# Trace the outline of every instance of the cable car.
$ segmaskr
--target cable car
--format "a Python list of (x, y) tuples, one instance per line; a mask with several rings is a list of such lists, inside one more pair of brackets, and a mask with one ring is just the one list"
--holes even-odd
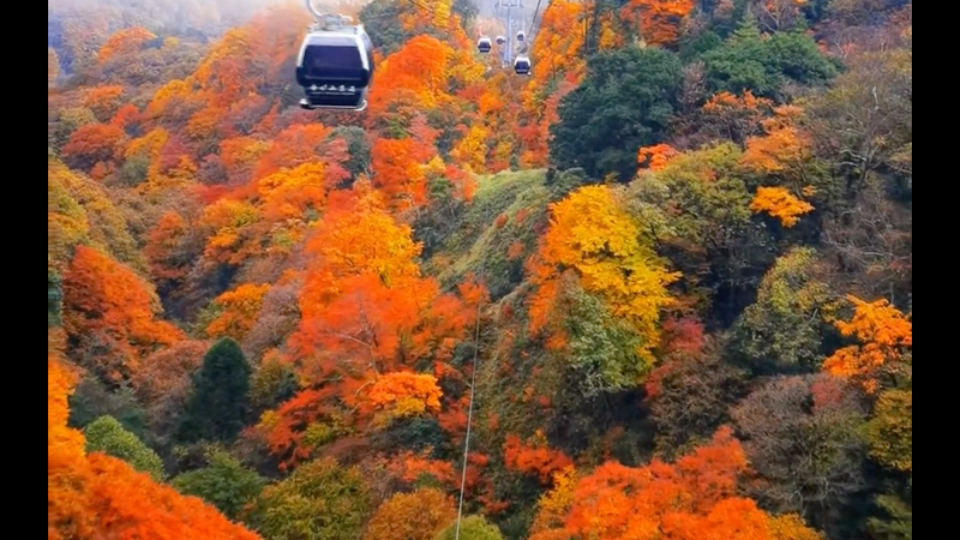
[(517, 34), (517, 41), (522, 42), (525, 40), (525, 34), (523, 31), (519, 31)]
[(502, 45), (505, 43), (506, 39), (504, 36), (497, 36), (495, 41), (498, 45)]
[(530, 68), (530, 62), (529, 58), (525, 55), (518, 55), (514, 62), (514, 69), (516, 74), (521, 75), (525, 75), (529, 74)]
[(300, 107), (308, 110), (329, 109), (362, 111), (367, 107), (366, 95), (374, 73), (373, 46), (362, 25), (352, 25), (349, 16), (324, 16), (318, 24), (312, 26), (301, 47), (297, 61), (296, 74), (297, 83), (305, 90), (306, 98), (300, 101)]
[(479, 39), (477, 47), (480, 53), (484, 54), (488, 54), (490, 51), (492, 46), (491, 41), (489, 37), (484, 36)]

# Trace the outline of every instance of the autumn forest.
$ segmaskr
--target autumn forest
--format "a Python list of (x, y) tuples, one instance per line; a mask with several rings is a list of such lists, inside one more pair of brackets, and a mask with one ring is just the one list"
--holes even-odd
[(80, 0), (50, 0), (48, 19), (48, 540), (912, 540), (912, 4), (911, 0), (529, 0), (516, 13), (527, 31), (531, 72), (517, 75), (496, 44), (489, 55), (476, 50), (479, 36), (511, 35), (494, 0), (327, 0), (330, 8), (364, 24), (374, 47), (374, 72), (365, 112), (302, 110), (293, 68), (312, 17), (301, 0)]

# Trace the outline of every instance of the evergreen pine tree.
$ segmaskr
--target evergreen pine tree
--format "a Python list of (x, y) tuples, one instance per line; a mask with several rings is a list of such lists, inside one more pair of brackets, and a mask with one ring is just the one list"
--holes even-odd
[(182, 442), (193, 442), (201, 440), (232, 442), (243, 428), (248, 402), (249, 378), (252, 371), (239, 345), (231, 338), (225, 337), (213, 345), (205, 355), (202, 366), (193, 377), (193, 393), (187, 405), (179, 437)]

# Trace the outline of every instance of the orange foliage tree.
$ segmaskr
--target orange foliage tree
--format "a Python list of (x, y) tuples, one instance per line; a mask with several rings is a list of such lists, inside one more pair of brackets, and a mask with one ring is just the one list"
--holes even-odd
[[(425, 204), (428, 169), (432, 167), (443, 170), (442, 160), (436, 159), (438, 153), (435, 144), (438, 131), (427, 124), (425, 116), (429, 113), (443, 116), (446, 123), (455, 126), (465, 104), (450, 93), (454, 84), (463, 84), (478, 78), (477, 68), (483, 67), (467, 55), (466, 59), (449, 44), (435, 37), (425, 34), (414, 37), (380, 63), (369, 95), (370, 109), (368, 128), (382, 135), (373, 141), (372, 158), (373, 181), (376, 187), (385, 193), (392, 208), (403, 209)], [(463, 154), (463, 150), (458, 150), (457, 155)]]
[(268, 284), (244, 284), (233, 290), (225, 292), (216, 298), (213, 303), (220, 310), (220, 314), (208, 324), (205, 330), (208, 336), (214, 339), (228, 336), (238, 341), (242, 341), (246, 334), (252, 327), (263, 303), (263, 298), (272, 286)]
[(91, 110), (100, 121), (106, 122), (112, 119), (119, 109), (123, 92), (123, 87), (119, 85), (103, 85), (84, 90), (82, 104)]
[(151, 404), (172, 393), (179, 393), (185, 390), (189, 390), (190, 382), (190, 375), (202, 365), (203, 357), (211, 343), (206, 341), (184, 340), (176, 343), (170, 347), (158, 351), (148, 356), (142, 361), (140, 370), (135, 373), (131, 380), (132, 385), (141, 401), (146, 404)]
[[(64, 328), (69, 335), (79, 342), (73, 352), (84, 360), (84, 364), (106, 380), (118, 382), (136, 369), (142, 355), (147, 354), (159, 346), (171, 344), (184, 338), (184, 334), (172, 324), (156, 318), (161, 308), (151, 285), (127, 267), (94, 249), (82, 245), (77, 247), (75, 255), (63, 276)], [(108, 352), (101, 352), (104, 346)]]
[(426, 35), (418, 35), (407, 42), (397, 51), (386, 58), (377, 68), (371, 88), (369, 98), (371, 116), (377, 116), (387, 112), (398, 99), (422, 109), (430, 109), (450, 103), (452, 98), (448, 93), (448, 70), (455, 53), (449, 45), (432, 36)]
[(184, 496), (171, 487), (156, 483), (147, 473), (139, 472), (121, 460), (99, 452), (87, 454), (84, 449), (85, 441), (82, 433), (66, 426), (69, 413), (67, 400), (76, 380), (55, 351), (48, 351), (48, 540), (64, 540), (75, 538), (112, 538), (236, 540), (257, 540), (261, 538), (240, 525), (232, 523), (214, 508), (198, 498)]
[(224, 111), (219, 107), (208, 105), (208, 106), (194, 113), (189, 119), (185, 127), (185, 134), (189, 137), (198, 141), (211, 138), (217, 135), (222, 135), (219, 130), (220, 124), (224, 116)]
[(122, 29), (113, 34), (100, 49), (97, 54), (97, 61), (102, 64), (117, 56), (128, 54), (135, 52), (139, 49), (147, 42), (156, 39), (156, 35), (145, 28), (139, 26)]
[(748, 137), (746, 141), (746, 149), (741, 160), (742, 164), (754, 171), (769, 173), (783, 173), (792, 167), (796, 167), (810, 157), (810, 137), (796, 125), (804, 110), (791, 104), (774, 108), (774, 116), (760, 121), (766, 136)]
[(449, 354), (453, 345), (447, 338), (456, 338), (472, 319), (472, 313), (465, 309), (452, 295), (442, 295), (435, 280), (421, 277), (415, 257), (419, 256), (421, 245), (413, 242), (411, 227), (399, 223), (385, 211), (383, 197), (366, 183), (357, 183), (357, 200), (341, 208), (331, 208), (306, 248), (315, 258), (306, 277), (301, 294), (302, 321), (300, 342), (306, 354), (314, 352), (318, 344), (327, 350), (339, 350), (354, 357), (356, 362), (372, 361), (379, 372), (392, 371), (398, 360), (410, 362), (437, 348)]
[(122, 149), (126, 139), (126, 135), (122, 129), (114, 125), (97, 123), (84, 125), (74, 132), (62, 149), (62, 154), (65, 160), (73, 167), (88, 170), (99, 162), (108, 162), (113, 160)]
[(517, 155), (530, 157), (529, 153), (540, 151), (540, 142), (537, 138), (536, 120), (539, 112), (532, 114), (524, 114), (522, 101), (510, 97), (524, 92), (525, 81), (509, 75), (507, 71), (498, 71), (489, 77), (482, 92), (477, 100), (478, 108), (471, 121), (471, 126), (462, 142), (473, 145), (477, 144), (478, 139), (486, 143), (478, 145), (475, 151), (484, 152), (478, 156), (474, 155), (474, 162), (477, 156), (486, 162), (484, 167), (473, 170), (495, 172), (510, 168), (512, 162)]
[(504, 461), (507, 468), (524, 474), (531, 474), (536, 475), (541, 483), (545, 485), (549, 484), (554, 474), (572, 465), (572, 461), (561, 451), (548, 448), (545, 436), (539, 429), (526, 443), (521, 442), (518, 436), (511, 434), (507, 436), (504, 446)]
[(430, 411), (436, 413), (441, 409), (440, 399), (443, 391), (437, 386), (437, 379), (431, 374), (420, 374), (407, 371), (399, 371), (386, 374), (374, 382), (367, 392), (367, 397), (370, 405), (382, 415), (377, 423), (381, 424), (393, 418), (399, 418), (418, 415)]
[(429, 147), (422, 142), (411, 137), (406, 137), (401, 139), (378, 138), (374, 144), (372, 151), (373, 158), (372, 167), (375, 172), (375, 185), (395, 204), (400, 208), (422, 205), (425, 201), (426, 193), (425, 174), (421, 164), (426, 163), (435, 152), (434, 148)]
[(786, 105), (774, 109), (774, 116), (760, 121), (766, 136), (752, 136), (746, 138), (746, 149), (739, 162), (749, 171), (781, 178), (791, 189), (784, 186), (759, 187), (749, 208), (755, 212), (765, 211), (779, 220), (784, 227), (792, 227), (798, 222), (798, 216), (811, 212), (814, 207), (796, 195), (812, 196), (816, 189), (811, 185), (801, 186), (800, 181), (804, 175), (797, 173), (811, 155), (810, 148), (811, 140), (808, 134), (798, 128), (796, 124), (804, 112), (800, 107)]
[(327, 168), (321, 163), (305, 163), (292, 169), (285, 168), (261, 179), (257, 182), (258, 193), (265, 218), (274, 222), (303, 219), (312, 212), (316, 213), (322, 211), (325, 205), (327, 188)]
[(541, 92), (541, 100), (547, 97), (542, 93), (568, 74), (580, 75), (584, 67), (584, 62), (579, 56), (584, 43), (584, 35), (581, 18), (584, 12), (584, 4), (571, 0), (556, 0), (550, 2), (543, 12), (537, 39), (531, 52), (537, 61), (533, 68), (530, 89)]
[[(422, 246), (413, 242), (411, 227), (399, 223), (386, 212), (383, 196), (365, 181), (359, 181), (345, 198), (336, 197), (306, 247), (310, 260), (300, 295), (301, 323), (288, 341), (289, 357), (307, 388), (291, 401), (298, 409), (283, 405), (264, 427), (276, 453), (304, 457), (296, 448), (308, 424), (345, 407), (350, 411), (344, 421), (362, 428), (370, 419), (365, 412), (376, 411), (377, 405), (388, 405), (393, 412), (413, 404), (400, 399), (393, 403), (387, 396), (422, 400), (425, 410), (435, 410), (440, 396), (431, 376), (392, 373), (426, 358), (434, 361), (438, 376), (452, 372), (448, 364), (454, 348), (476, 316), (471, 307), (485, 295), (485, 290), (469, 285), (460, 286), (460, 295), (443, 294), (435, 280), (422, 277), (415, 260)], [(305, 420), (293, 422), (284, 417), (299, 413)]]
[(757, 192), (749, 207), (753, 212), (767, 212), (773, 217), (779, 219), (783, 227), (791, 227), (797, 224), (799, 216), (810, 212), (814, 209), (812, 205), (790, 193), (785, 187), (758, 187)]
[(461, 16), (453, 11), (453, 0), (439, 0), (428, 5), (414, 0), (401, 0), (398, 2), (400, 9), (399, 22), (408, 35), (423, 36), (428, 35), (437, 38), (451, 47), (454, 60), (449, 69), (449, 74), (462, 83), (479, 80), (482, 75), (482, 64), (476, 61), (473, 51), (473, 43), (464, 30)]
[(383, 503), (376, 511), (367, 526), (363, 540), (432, 540), (446, 526), (456, 518), (456, 508), (454, 499), (439, 490), (432, 488), (422, 488), (410, 493), (398, 493)]
[(219, 122), (217, 126), (218, 132), (228, 136), (249, 134), (264, 135), (257, 130), (262, 124), (274, 106), (273, 100), (258, 94), (249, 94), (243, 98), (231, 104), (227, 109), (220, 111)]
[(404, 6), (414, 8), (405, 10), (400, 16), (400, 24), (406, 31), (419, 32), (429, 29), (446, 30), (451, 23), (452, 7), (452, 0), (437, 0), (428, 6), (412, 0), (402, 0), (398, 3)]
[(318, 123), (311, 124), (295, 124), (278, 133), (269, 145), (269, 149), (260, 156), (253, 171), (253, 180), (259, 180), (284, 168), (293, 168), (309, 162), (322, 163), (327, 167), (326, 179), (330, 188), (350, 176), (340, 164), (349, 158), (345, 143), (341, 138), (330, 138), (332, 129)]
[(451, 463), (430, 458), (433, 449), (429, 447), (418, 453), (406, 450), (400, 452), (385, 465), (386, 472), (401, 483), (408, 486), (414, 486), (424, 475), (432, 477), (446, 489), (453, 491), (459, 488), (460, 477), (456, 473)]
[(643, 39), (646, 43), (664, 46), (672, 46), (676, 44), (680, 26), (685, 17), (693, 10), (695, 4), (694, 0), (631, 0), (620, 12), (621, 19), (635, 28), (639, 28)]
[(197, 166), (192, 157), (194, 151), (189, 141), (177, 133), (170, 136), (160, 149), (153, 164), (154, 174), (148, 177), (148, 182), (163, 184), (161, 176), (173, 179), (192, 181), (194, 175), (197, 171)]
[(286, 470), (310, 458), (318, 443), (327, 441), (312, 441), (310, 435), (310, 428), (317, 425), (326, 426), (322, 422), (331, 408), (328, 403), (331, 392), (306, 389), (298, 393), (275, 410), (267, 411), (263, 414), (251, 434), (262, 438), (270, 452), (281, 459), (280, 470)]
[(908, 317), (891, 305), (884, 299), (879, 299), (873, 302), (867, 302), (851, 295), (846, 298), (855, 306), (855, 314), (849, 322), (840, 320), (834, 323), (844, 336), (855, 337), (861, 344), (844, 347), (835, 352), (823, 362), (823, 369), (833, 375), (847, 379), (853, 379), (860, 383), (867, 392), (874, 393), (877, 389), (881, 378), (899, 375), (908, 378), (912, 378), (912, 355), (908, 352), (912, 347), (912, 324)]
[(747, 137), (755, 135), (760, 128), (763, 117), (773, 111), (772, 100), (756, 97), (747, 89), (740, 97), (725, 91), (720, 92), (710, 97), (701, 109), (703, 116), (704, 124), (713, 130), (716, 135), (725, 137), (741, 145), (745, 144)]
[[(570, 496), (556, 497), (558, 506), (568, 507), (561, 524), (543, 529), (532, 536), (530, 540), (542, 540), (573, 537), (587, 537), (599, 540), (719, 540), (732, 538), (756, 540), (821, 540), (816, 532), (806, 527), (798, 517), (790, 515), (774, 517), (760, 510), (752, 500), (739, 497), (737, 491), (738, 478), (749, 469), (743, 449), (728, 427), (722, 427), (714, 436), (711, 442), (672, 464), (655, 460), (641, 468), (626, 467), (614, 461), (608, 462), (578, 481)], [(569, 485), (559, 484), (556, 489), (570, 492)]]
[(160, 288), (181, 283), (187, 277), (194, 259), (199, 253), (191, 244), (194, 237), (190, 224), (178, 211), (170, 210), (162, 214), (156, 225), (147, 235), (147, 243), (143, 251), (150, 265), (150, 273)]
[(194, 91), (194, 78), (190, 77), (186, 79), (176, 79), (169, 82), (157, 90), (143, 112), (142, 117), (148, 130), (161, 126), (179, 131), (186, 125), (193, 113), (204, 106), (205, 101), (202, 95)]
[(209, 103), (225, 109), (248, 94), (256, 92), (257, 86), (264, 78), (263, 58), (258, 53), (257, 49), (264, 37), (256, 32), (252, 26), (248, 25), (230, 29), (216, 42), (211, 50), (201, 62), (193, 75)]
[(260, 158), (272, 149), (271, 142), (251, 137), (237, 137), (220, 141), (220, 157), (227, 176), (232, 185), (244, 184), (252, 178), (254, 170)]
[(520, 161), (524, 167), (542, 167), (547, 165), (548, 146), (550, 125), (560, 120), (557, 111), (560, 99), (575, 88), (583, 76), (585, 65), (581, 53), (584, 43), (583, 21), (584, 5), (579, 2), (570, 0), (553, 0), (543, 11), (537, 38), (531, 51), (532, 56), (537, 59), (532, 68), (531, 79), (521, 93), (523, 123), (517, 133), (523, 143), (523, 150)]
[(679, 152), (668, 144), (660, 144), (650, 147), (641, 147), (638, 152), (638, 162), (641, 166), (646, 165), (647, 168), (654, 172), (659, 171), (666, 167), (670, 159), (679, 154)]
[(110, 124), (125, 130), (134, 125), (139, 121), (140, 111), (135, 105), (127, 103), (119, 108), (111, 119)]
[(259, 210), (249, 202), (232, 198), (221, 198), (204, 208), (198, 224), (203, 231), (206, 239), (203, 256), (206, 263), (217, 264), (239, 265), (261, 252), (262, 233), (258, 226), (262, 221)]

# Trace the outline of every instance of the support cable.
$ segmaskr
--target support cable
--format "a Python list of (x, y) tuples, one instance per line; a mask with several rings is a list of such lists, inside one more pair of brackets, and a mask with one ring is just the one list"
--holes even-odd
[[(480, 327), (482, 299), (482, 294), (477, 301), (476, 319), (474, 341), (474, 352), (472, 369), (466, 434), (464, 444), (464, 453), (461, 483), (460, 489), (455, 540), (460, 540), (460, 535), (466, 476), (474, 403), (480, 343)], [(484, 254), (481, 260), (480, 270), (478, 274), (478, 281), (481, 280), (484, 272), (486, 256)]]

